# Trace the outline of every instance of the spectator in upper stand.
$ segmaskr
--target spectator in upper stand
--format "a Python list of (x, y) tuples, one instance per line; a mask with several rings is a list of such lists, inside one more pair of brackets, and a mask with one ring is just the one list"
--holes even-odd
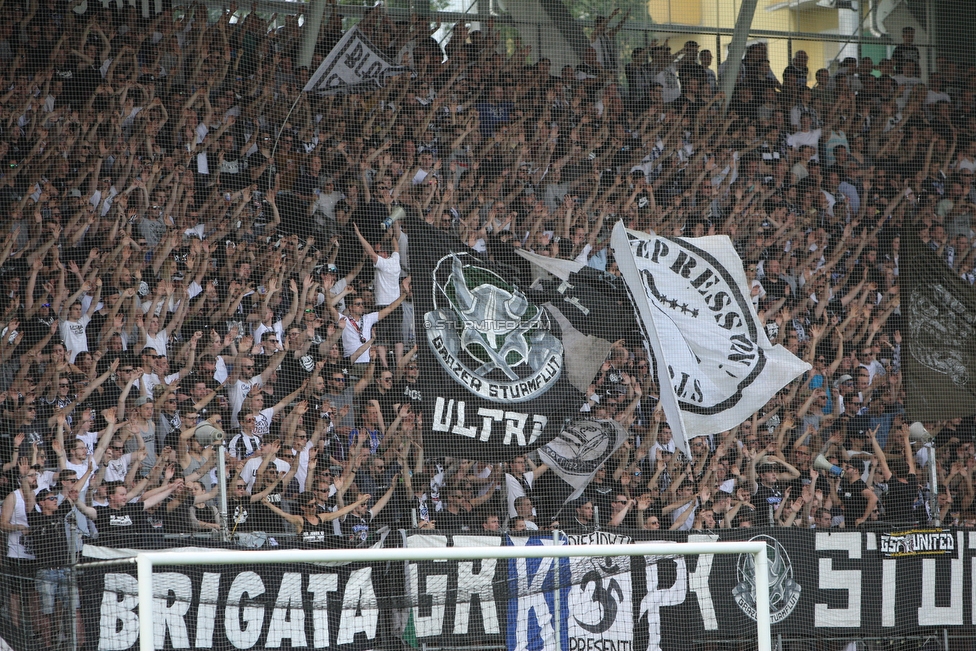
[(809, 57), (806, 51), (802, 50), (797, 50), (794, 54), (791, 62), (783, 72), (783, 78), (784, 80), (791, 75), (797, 86), (807, 87), (810, 75), (808, 65), (809, 61)]
[[(402, 269), (398, 241), (399, 225), (395, 225), (392, 235), (388, 241), (377, 242), (373, 247), (362, 235), (354, 223), (354, 230), (362, 245), (367, 258), (372, 264), (375, 270), (373, 283), (375, 296), (375, 307), (378, 313), (377, 318), (381, 322), (377, 327), (376, 338), (378, 342), (377, 350), (381, 366), (388, 367), (386, 351), (391, 342), (395, 347), (395, 358), (398, 364), (403, 355), (403, 343), (400, 336), (402, 313), (399, 309), (401, 299), (400, 277)], [(363, 328), (359, 328), (356, 321), (347, 322), (347, 329), (350, 325), (362, 336), (366, 327), (364, 318)], [(404, 286), (409, 288), (409, 280)]]
[(862, 525), (868, 520), (878, 501), (877, 495), (866, 484), (861, 478), (863, 467), (861, 463), (850, 460), (842, 461), (843, 473), (840, 482), (835, 491), (834, 499), (842, 505), (844, 512), (844, 523), (847, 528), (854, 528)]
[[(343, 354), (346, 359), (355, 366), (360, 376), (377, 360), (373, 358), (372, 346), (378, 333), (373, 332), (379, 322), (395, 314), (397, 309), (406, 297), (402, 291), (391, 303), (375, 311), (367, 312), (364, 299), (359, 297), (352, 300), (347, 309), (347, 314), (341, 316), (333, 309), (333, 317), (337, 323), (341, 323), (342, 331)], [(403, 281), (405, 286), (409, 286), (409, 277)]]
[(517, 513), (516, 500), (521, 496), (531, 497), (533, 483), (550, 468), (544, 463), (538, 465), (532, 464), (531, 470), (526, 470), (526, 465), (531, 462), (521, 455), (512, 459), (509, 466), (509, 471), (505, 474), (510, 517), (514, 517)]
[(627, 21), (630, 15), (629, 8), (625, 13), (622, 19), (613, 28), (608, 25), (620, 12), (620, 8), (614, 8), (609, 17), (597, 16), (594, 20), (594, 24), (590, 39), (590, 47), (595, 65), (607, 73), (615, 73), (619, 64), (617, 56), (617, 49), (615, 41), (615, 36)]
[(487, 97), (475, 105), (478, 112), (481, 135), (485, 138), (490, 138), (494, 136), (497, 129), (511, 120), (514, 104), (506, 98), (505, 86), (499, 84), (493, 84)]
[(901, 35), (902, 39), (902, 43), (896, 46), (891, 57), (896, 72), (903, 73), (906, 62), (912, 62), (919, 66), (921, 62), (920, 52), (917, 46), (914, 45), (915, 35), (915, 30), (912, 26), (907, 26), (902, 29)]

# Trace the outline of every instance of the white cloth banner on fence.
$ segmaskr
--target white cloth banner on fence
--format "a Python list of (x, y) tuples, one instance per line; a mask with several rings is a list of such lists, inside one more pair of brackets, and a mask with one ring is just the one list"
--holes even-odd
[(662, 385), (661, 402), (677, 446), (687, 453), (689, 436), (707, 435), (729, 430), (747, 419), (789, 382), (812, 367), (779, 345), (772, 346), (753, 306), (742, 262), (728, 237), (672, 238), (628, 230), (619, 221), (613, 230), (612, 243), (615, 259), (630, 293)]
[(347, 31), (310, 78), (303, 91), (328, 95), (333, 94), (371, 91), (384, 86), (387, 78), (410, 71), (410, 67), (398, 65), (370, 42), (362, 32), (354, 27)]
[[(568, 626), (569, 648), (575, 650), (593, 649), (620, 650), (633, 648), (635, 625), (631, 561), (631, 556), (612, 557), (589, 557), (573, 558), (571, 564), (573, 580), (569, 595), (569, 613)], [(573, 545), (606, 544), (628, 544), (632, 542), (631, 537), (607, 532), (595, 532), (581, 535), (567, 535), (567, 541)]]

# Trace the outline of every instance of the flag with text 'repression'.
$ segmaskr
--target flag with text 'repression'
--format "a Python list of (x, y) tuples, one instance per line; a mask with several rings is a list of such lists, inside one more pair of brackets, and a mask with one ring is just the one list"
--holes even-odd
[(687, 453), (689, 438), (725, 431), (743, 422), (793, 379), (812, 367), (781, 346), (771, 344), (753, 306), (741, 260), (726, 235), (697, 238), (673, 238), (629, 230), (619, 223), (614, 228), (611, 241), (615, 259), (627, 286), (652, 356), (661, 390), (661, 402), (677, 446)]

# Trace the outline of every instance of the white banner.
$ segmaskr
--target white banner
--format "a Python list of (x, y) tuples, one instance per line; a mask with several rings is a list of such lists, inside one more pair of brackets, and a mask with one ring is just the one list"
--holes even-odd
[[(569, 618), (568, 623), (569, 651), (624, 650), (632, 648), (635, 626), (631, 577), (631, 556), (572, 558), (573, 583), (569, 593)], [(606, 532), (596, 532), (588, 534), (567, 536), (569, 544), (576, 545), (605, 544), (630, 544), (630, 537)]]
[(324, 95), (357, 92), (368, 92), (384, 85), (387, 78), (410, 71), (410, 67), (398, 65), (370, 42), (371, 41), (354, 26), (340, 40), (310, 78), (303, 91), (320, 93)]
[[(751, 300), (749, 286), (740, 259), (728, 237), (670, 238), (628, 230), (619, 221), (613, 230), (612, 243), (615, 259), (626, 283), (656, 363), (662, 387), (662, 405), (677, 446), (688, 453), (688, 431), (696, 436), (722, 432), (740, 424), (766, 403), (782, 387), (811, 367), (781, 346), (773, 346), (768, 339)], [(665, 382), (664, 373), (669, 374), (671, 381)]]

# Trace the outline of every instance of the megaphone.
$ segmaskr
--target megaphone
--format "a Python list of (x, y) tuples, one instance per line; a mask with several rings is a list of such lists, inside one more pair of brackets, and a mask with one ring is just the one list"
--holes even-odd
[(394, 223), (405, 217), (405, 209), (401, 206), (395, 206), (392, 210), (388, 218), (381, 222), (382, 228), (386, 230), (392, 227)]
[(194, 435), (198, 442), (203, 446), (207, 446), (222, 442), (225, 436), (224, 432), (210, 423), (205, 421), (196, 427)]
[(933, 435), (929, 432), (921, 422), (915, 421), (909, 427), (909, 431), (910, 439), (914, 441), (918, 441), (924, 444), (928, 443), (933, 439)]
[(834, 476), (840, 477), (843, 472), (840, 467), (830, 463), (823, 454), (819, 454), (814, 460), (812, 464), (815, 469), (824, 471)]

